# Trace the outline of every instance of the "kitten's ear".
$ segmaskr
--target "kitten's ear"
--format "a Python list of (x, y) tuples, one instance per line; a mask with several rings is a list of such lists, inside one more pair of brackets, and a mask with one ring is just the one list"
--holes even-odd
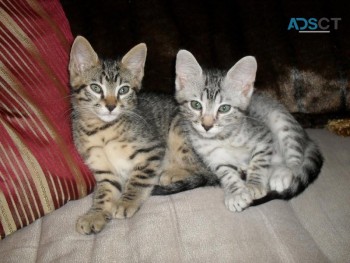
[(142, 43), (140, 43), (131, 49), (122, 59), (122, 64), (131, 71), (133, 75), (135, 75), (138, 81), (141, 82), (144, 75), (144, 69), (147, 53), (147, 48), (146, 44)]
[[(226, 81), (228, 86), (234, 86), (235, 88), (240, 90), (245, 97), (250, 98), (253, 92), (253, 85), (255, 80), (257, 68), (257, 64), (256, 59), (252, 56), (246, 56), (237, 62), (228, 72), (226, 76)], [(237, 85), (238, 82), (238, 87)]]
[(185, 50), (181, 50), (177, 53), (176, 62), (176, 90), (181, 90), (185, 86), (187, 82), (197, 78), (201, 76), (202, 74), (202, 69), (199, 64), (195, 58), (189, 51)]
[(85, 38), (81, 36), (77, 36), (74, 41), (71, 50), (70, 55), (69, 70), (71, 74), (77, 74), (79, 75), (86, 70), (98, 64), (99, 62), (98, 57), (96, 53), (93, 49), (89, 42)]

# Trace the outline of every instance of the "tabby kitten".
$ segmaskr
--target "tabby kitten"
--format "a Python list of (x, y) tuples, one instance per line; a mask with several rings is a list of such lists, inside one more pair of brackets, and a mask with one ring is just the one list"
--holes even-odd
[(73, 123), (73, 135), (75, 144), (79, 152), (93, 173), (97, 183), (94, 193), (92, 208), (84, 215), (77, 221), (76, 230), (82, 234), (98, 233), (111, 218), (122, 218), (131, 217), (140, 207), (145, 200), (150, 196), (153, 186), (158, 183), (161, 158), (164, 154), (164, 146), (159, 139), (155, 129), (140, 116), (136, 106), (137, 102), (136, 92), (140, 90), (147, 50), (145, 44), (139, 44), (133, 48), (119, 61), (99, 59), (89, 43), (85, 38), (78, 36), (72, 46), (69, 65), (70, 79), (72, 89)]
[[(169, 194), (205, 185), (218, 184), (213, 176), (207, 176), (210, 172), (205, 169), (197, 155), (193, 152), (180, 124), (176, 102), (172, 96), (138, 93), (144, 73), (144, 66), (147, 52), (145, 44), (140, 44), (131, 49), (120, 61), (99, 59), (89, 42), (79, 35), (72, 44), (69, 67), (72, 92), (72, 118), (74, 142), (79, 152), (93, 173), (96, 180), (96, 185), (93, 197), (93, 204), (89, 211), (78, 219), (76, 226), (77, 231), (82, 234), (99, 233), (111, 218), (120, 218), (131, 217), (151, 194)], [(164, 175), (161, 183), (168, 186), (158, 186), (160, 174)]]
[(218, 178), (225, 192), (225, 204), (230, 211), (241, 211), (249, 206), (253, 200), (259, 199), (271, 192), (276, 192), (285, 197), (292, 197), (314, 180), (320, 171), (323, 161), (322, 156), (314, 142), (310, 140), (305, 132), (284, 107), (278, 103), (258, 93), (253, 93), (253, 85), (256, 75), (257, 65), (254, 57), (246, 57), (237, 62), (226, 74), (218, 71), (204, 72), (196, 60), (190, 52), (182, 50), (177, 54), (176, 67), (176, 99), (180, 105), (180, 109), (184, 124), (193, 147), (210, 169)]

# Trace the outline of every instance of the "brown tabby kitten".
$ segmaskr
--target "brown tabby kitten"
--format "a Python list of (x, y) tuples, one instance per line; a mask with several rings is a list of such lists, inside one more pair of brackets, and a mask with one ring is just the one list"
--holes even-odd
[[(167, 194), (189, 189), (203, 185), (211, 185), (217, 183), (213, 176), (205, 176), (209, 173), (204, 167), (190, 147), (177, 115), (178, 109), (173, 98), (169, 96), (150, 94), (136, 94), (141, 88), (141, 83), (144, 73), (144, 66), (147, 52), (145, 44), (140, 44), (131, 49), (120, 61), (99, 59), (89, 42), (79, 35), (74, 41), (71, 51), (69, 68), (72, 91), (72, 102), (73, 110), (72, 114), (74, 142), (79, 152), (93, 173), (97, 183), (94, 193), (92, 206), (89, 211), (78, 219), (76, 227), (77, 231), (82, 234), (99, 233), (111, 218), (122, 218), (131, 217), (150, 195), (153, 188), (153, 194)], [(171, 184), (167, 186), (157, 186), (160, 174), (164, 174), (162, 184)], [(214, 178), (209, 180), (205, 178)]]

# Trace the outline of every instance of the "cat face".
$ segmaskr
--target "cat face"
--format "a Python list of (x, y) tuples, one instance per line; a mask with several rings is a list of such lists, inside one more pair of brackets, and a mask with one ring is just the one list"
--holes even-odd
[(71, 51), (69, 68), (71, 85), (73, 89), (73, 103), (77, 111), (82, 115), (89, 118), (97, 118), (105, 122), (110, 122), (115, 120), (122, 114), (133, 109), (136, 105), (136, 93), (141, 87), (147, 50), (145, 44), (140, 44), (131, 49), (120, 61), (108, 60), (100, 60), (95, 52), (89, 43), (85, 38), (78, 36), (73, 43)]
[(184, 117), (201, 136), (209, 138), (229, 133), (233, 128), (233, 126), (237, 126), (245, 115), (245, 111), (248, 107), (253, 90), (253, 83), (255, 79), (257, 66), (255, 58), (250, 56), (244, 58), (239, 61), (225, 74), (221, 72), (204, 72), (192, 54), (186, 50), (182, 50), (177, 53), (176, 68), (176, 100), (181, 104), (181, 112)]

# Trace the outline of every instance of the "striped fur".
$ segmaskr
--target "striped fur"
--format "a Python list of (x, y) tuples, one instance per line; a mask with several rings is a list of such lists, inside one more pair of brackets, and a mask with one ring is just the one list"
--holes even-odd
[(136, 92), (141, 88), (141, 84), (146, 56), (146, 47), (143, 43), (130, 50), (120, 61), (108, 60), (100, 60), (86, 39), (78, 36), (72, 46), (69, 69), (71, 78), (73, 114), (72, 112), (74, 141), (79, 152), (95, 176), (96, 182), (92, 206), (86, 214), (79, 218), (77, 225), (77, 231), (83, 234), (97, 233), (102, 230), (106, 223), (112, 218), (123, 218), (130, 217), (136, 212), (151, 193), (153, 186), (158, 183), (158, 174), (164, 152), (164, 142), (160, 140), (157, 131), (151, 123), (146, 121), (142, 114), (137, 108), (137, 99)]
[[(131, 217), (140, 207), (150, 194), (169, 194), (205, 185), (217, 184), (216, 180), (204, 166), (192, 149), (184, 132), (178, 114), (178, 108), (173, 97), (169, 96), (143, 93), (137, 94), (140, 89), (143, 75), (143, 69), (146, 56), (146, 47), (143, 43), (135, 47), (124, 56), (121, 61), (99, 59), (87, 40), (78, 36), (72, 46), (69, 69), (71, 77), (73, 114), (72, 112), (74, 142), (79, 152), (95, 176), (96, 182), (92, 206), (90, 210), (77, 221), (77, 231), (82, 234), (99, 233), (111, 218), (120, 218)], [(161, 180), (158, 186), (159, 179), (162, 174)]]
[(314, 142), (310, 140), (305, 132), (285, 108), (278, 103), (258, 93), (253, 94), (253, 85), (255, 78), (257, 66), (254, 57), (245, 57), (238, 62), (225, 74), (221, 72), (204, 72), (191, 53), (182, 49), (177, 55), (176, 70), (176, 98), (180, 105), (180, 110), (191, 142), (195, 150), (219, 180), (225, 192), (225, 204), (230, 211), (241, 211), (247, 207), (255, 200), (263, 198), (268, 194), (277, 193), (282, 197), (291, 197), (297, 194), (316, 178), (322, 166), (323, 160), (322, 156)]
[[(323, 157), (315, 142), (311, 140), (305, 131), (289, 112), (286, 108), (276, 101), (255, 91), (248, 109), (249, 116), (261, 120), (270, 129), (273, 134), (285, 167), (274, 170), (271, 176), (269, 183), (270, 191), (274, 191), (278, 193), (280, 197), (287, 199), (291, 198), (305, 189), (308, 185), (316, 179), (321, 170), (323, 163)], [(286, 186), (285, 178), (281, 175), (286, 166), (288, 172), (293, 174), (292, 180), (289, 187)]]

